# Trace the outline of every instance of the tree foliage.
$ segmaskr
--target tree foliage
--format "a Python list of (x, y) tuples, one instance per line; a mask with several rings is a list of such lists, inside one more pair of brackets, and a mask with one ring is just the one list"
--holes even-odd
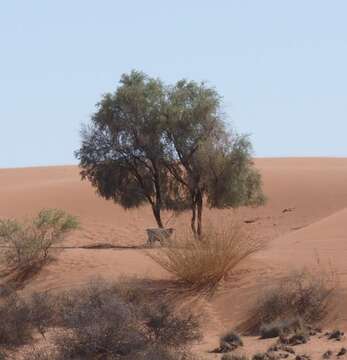
[(253, 166), (251, 155), (251, 144), (246, 136), (240, 136), (229, 131), (223, 121), (220, 106), (221, 99), (217, 92), (203, 83), (199, 84), (195, 82), (179, 81), (169, 92), (169, 109), (165, 129), (169, 144), (167, 158), (167, 165), (175, 179), (185, 188), (192, 213), (191, 225), (193, 232), (200, 236), (202, 232), (202, 213), (204, 198), (210, 207), (218, 208), (235, 207), (243, 205), (260, 205), (265, 201), (261, 188), (261, 179), (259, 174)]
[(166, 190), (170, 185), (168, 173), (162, 162), (164, 144), (162, 140), (162, 115), (165, 104), (165, 93), (163, 84), (159, 80), (150, 78), (140, 72), (133, 71), (130, 75), (123, 75), (118, 88), (114, 94), (105, 94), (97, 107), (97, 111), (92, 117), (91, 125), (82, 131), (82, 146), (77, 153), (82, 169), (81, 176), (91, 181), (101, 196), (119, 203), (125, 208), (137, 207), (147, 202), (151, 205), (153, 213), (159, 227), (163, 226), (161, 218), (161, 208), (170, 208), (170, 199), (163, 198), (170, 193)]
[(125, 208), (137, 207), (147, 202), (151, 205), (158, 226), (162, 228), (161, 209), (179, 211), (190, 209), (192, 213), (191, 226), (194, 233), (201, 235), (202, 229), (202, 213), (204, 201), (211, 207), (221, 208), (261, 204), (264, 200), (261, 188), (261, 177), (253, 166), (251, 155), (251, 145), (247, 136), (241, 136), (227, 129), (221, 113), (221, 99), (217, 91), (204, 83), (182, 80), (171, 86), (164, 85), (160, 80), (151, 78), (141, 72), (133, 71), (128, 75), (123, 75), (116, 91), (103, 96), (91, 120), (91, 124), (82, 131), (82, 147), (75, 153), (80, 162), (82, 178), (89, 179), (101, 196), (119, 203)]

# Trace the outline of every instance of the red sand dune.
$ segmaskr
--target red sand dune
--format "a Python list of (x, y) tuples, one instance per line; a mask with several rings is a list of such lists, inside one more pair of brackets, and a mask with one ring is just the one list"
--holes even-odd
[[(212, 300), (208, 307), (215, 321), (211, 322), (210, 335), (215, 335), (227, 327), (233, 326), (243, 319), (248, 305), (255, 299), (255, 295), (265, 283), (291, 269), (306, 266), (319, 260), (324, 264), (330, 263), (339, 275), (341, 292), (341, 300), (329, 320), (329, 326), (341, 326), (347, 329), (347, 309), (343, 304), (347, 287), (347, 191), (347, 159), (317, 158), (278, 158), (274, 159), (256, 159), (256, 165), (262, 173), (268, 204), (262, 208), (233, 210), (205, 210), (204, 217), (213, 223), (218, 223), (219, 219), (227, 220), (236, 216), (249, 222), (246, 226), (257, 236), (270, 241), (267, 248), (243, 265), (247, 272)], [(25, 217), (33, 214), (42, 208), (55, 207), (67, 210), (80, 218), (82, 229), (70, 236), (65, 242), (66, 246), (78, 246), (102, 243), (109, 243), (119, 246), (142, 245), (146, 240), (145, 228), (155, 226), (150, 209), (145, 207), (129, 211), (125, 211), (111, 202), (99, 198), (88, 182), (81, 182), (77, 167), (73, 166), (51, 167), (0, 170), (0, 217)], [(142, 249), (90, 250), (77, 248), (65, 250), (35, 278), (27, 286), (26, 290), (59, 288), (81, 283), (94, 276), (113, 278), (125, 274), (162, 278), (168, 276), (147, 257)], [(165, 215), (172, 227), (188, 226), (188, 213), (170, 220), (170, 214)]]

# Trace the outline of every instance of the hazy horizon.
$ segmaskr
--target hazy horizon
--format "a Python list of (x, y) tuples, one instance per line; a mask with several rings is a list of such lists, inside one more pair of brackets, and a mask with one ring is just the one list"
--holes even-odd
[(73, 153), (79, 146), (79, 131), (81, 123), (87, 122), (102, 94), (116, 89), (121, 74), (136, 68), (170, 83), (185, 78), (201, 81), (206, 79), (224, 98), (224, 109), (233, 125), (239, 132), (250, 134), (256, 157), (347, 157), (346, 135), (347, 131), (347, 73), (345, 69), (347, 61), (347, 25), (345, 18), (347, 3), (341, 1), (294, 1), (288, 2), (268, 1), (198, 1), (166, 3), (152, 0), (146, 2), (134, 1), (73, 1), (47, 2), (43, 0), (22, 1), (14, 0), (1, 5), (0, 22), (1, 57), (0, 62), (0, 168), (7, 168), (70, 164), (76, 164)]
[[(277, 160), (284, 159), (284, 160), (288, 159), (289, 160), (294, 159), (303, 160), (307, 159), (308, 160), (317, 160), (324, 159), (328, 160), (333, 159), (340, 159), (342, 160), (347, 159), (347, 156), (270, 156), (266, 157), (260, 156), (254, 156), (253, 158), (255, 161), (264, 159), (269, 160), (273, 159)], [(18, 166), (6, 166), (0, 167), (1, 170), (9, 170), (22, 169), (39, 168), (62, 167), (78, 167), (78, 161), (76, 160), (72, 163), (67, 163), (45, 164), (37, 164)]]

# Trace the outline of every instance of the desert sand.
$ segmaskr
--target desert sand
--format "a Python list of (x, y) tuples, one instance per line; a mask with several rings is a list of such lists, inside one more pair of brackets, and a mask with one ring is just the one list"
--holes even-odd
[[(347, 158), (265, 158), (255, 160), (256, 167), (262, 172), (265, 192), (269, 202), (263, 207), (254, 209), (224, 210), (206, 210), (204, 216), (207, 222), (230, 221), (235, 218), (243, 221), (251, 233), (267, 242), (266, 248), (241, 265), (237, 276), (226, 287), (203, 305), (210, 318), (204, 342), (199, 345), (199, 351), (204, 352), (216, 346), (218, 337), (224, 330), (239, 326), (247, 315), (247, 309), (256, 299), (255, 294), (274, 279), (293, 269), (313, 266), (319, 262), (321, 266), (332, 266), (339, 277), (339, 294), (334, 307), (324, 325), (327, 329), (339, 327), (347, 331), (347, 309), (344, 304), (347, 288), (347, 185)], [(150, 209), (146, 207), (128, 211), (111, 202), (101, 199), (87, 181), (81, 182), (78, 168), (74, 166), (13, 169), (0, 169), (0, 217), (29, 217), (42, 208), (61, 208), (79, 217), (82, 227), (66, 239), (62, 245), (66, 248), (58, 252), (56, 260), (48, 265), (23, 288), (25, 292), (64, 288), (87, 282), (92, 277), (100, 276), (112, 279), (125, 275), (132, 275), (163, 280), (169, 276), (149, 258), (141, 247), (146, 241), (145, 228), (156, 227)], [(325, 344), (323, 340), (318, 343), (304, 346), (302, 352), (310, 353), (319, 358), (324, 350), (341, 348), (341, 344)], [(170, 213), (165, 215), (169, 225), (176, 228), (188, 225), (188, 213), (172, 218)], [(267, 349), (269, 342), (249, 338), (245, 341), (255, 351)], [(82, 247), (111, 243), (114, 249), (87, 249)], [(210, 354), (211, 359), (219, 356)]]

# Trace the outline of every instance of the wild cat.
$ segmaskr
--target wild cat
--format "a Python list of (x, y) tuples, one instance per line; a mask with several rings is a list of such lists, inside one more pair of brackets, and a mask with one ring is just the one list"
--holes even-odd
[(173, 228), (152, 228), (147, 230), (148, 237), (147, 241), (147, 245), (149, 246), (153, 246), (157, 242), (161, 245), (163, 245), (166, 239), (167, 239), (173, 234), (174, 230)]

